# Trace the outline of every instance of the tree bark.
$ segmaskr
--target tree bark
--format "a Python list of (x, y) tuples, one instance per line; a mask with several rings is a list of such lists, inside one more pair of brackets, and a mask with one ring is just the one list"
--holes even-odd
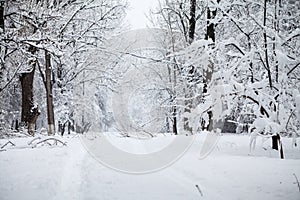
[(22, 73), (20, 78), (21, 82), (22, 92), (22, 104), (21, 121), (23, 125), (27, 126), (28, 130), (29, 135), (34, 135), (35, 127), (35, 115), (37, 115), (37, 114), (36, 110), (34, 113), (34, 109), (33, 90), (33, 83), (35, 70), (34, 66), (31, 71), (31, 72), (26, 73)]
[(177, 116), (177, 110), (175, 105), (173, 108), (173, 123), (172, 130), (175, 135), (178, 135), (177, 124), (177, 119), (176, 114)]
[(45, 68), (46, 84), (46, 89), (47, 107), (48, 125), (48, 135), (54, 135), (55, 133), (54, 113), (53, 104), (53, 95), (52, 91), (51, 74), (51, 58), (50, 54), (46, 51), (45, 52), (45, 58), (46, 64)]
[(4, 8), (1, 4), (0, 6), (0, 27), (4, 33), (5, 26), (4, 25)]
[[(29, 134), (34, 136), (35, 130), (35, 126), (37, 118), (39, 114), (39, 110), (37, 106), (34, 105), (33, 92), (33, 84), (36, 64), (35, 61), (31, 61), (30, 66), (31, 64), (32, 68), (30, 72), (25, 72), (20, 75), (21, 86), (22, 90), (22, 104), (21, 119), (21, 123), (22, 125), (27, 127), (28, 128), (28, 132)], [(28, 51), (32, 54), (34, 54), (37, 50), (35, 47), (31, 46)]]
[(189, 28), (189, 44), (191, 44), (194, 40), (195, 31), (196, 23), (196, 15), (195, 17), (196, 9), (196, 0), (190, 0), (190, 11)]

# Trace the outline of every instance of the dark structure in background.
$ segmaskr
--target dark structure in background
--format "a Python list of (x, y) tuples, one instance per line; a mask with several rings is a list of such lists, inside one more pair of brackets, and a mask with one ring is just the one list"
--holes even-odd
[(0, 0), (0, 27), (4, 33), (4, 8), (5, 0)]
[(281, 138), (279, 134), (275, 134), (277, 135), (273, 135), (272, 138), (272, 149), (274, 149), (278, 151), (279, 149), (280, 153), (280, 158), (283, 159), (284, 159), (283, 147), (282, 146)]

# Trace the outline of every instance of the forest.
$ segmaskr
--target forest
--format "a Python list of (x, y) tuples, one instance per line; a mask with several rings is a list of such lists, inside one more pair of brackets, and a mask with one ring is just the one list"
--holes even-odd
[[(47, 145), (75, 149), (71, 144), (79, 146), (78, 138), (92, 154), (117, 171), (135, 173), (151, 172), (168, 165), (183, 153), (192, 140), (205, 136), (201, 141), (202, 149), (200, 156), (206, 157), (216, 146), (219, 152), (232, 154), (233, 149), (241, 147), (245, 154), (299, 160), (300, 112), (300, 1), (294, 0), (154, 0), (157, 5), (146, 14), (149, 24), (146, 29), (132, 29), (124, 20), (130, 7), (130, 1), (122, 0), (0, 0), (0, 158), (12, 149), (27, 147), (34, 148)], [(112, 159), (115, 151), (108, 145), (107, 141), (125, 148), (132, 146), (134, 150), (144, 152), (133, 140), (141, 140), (144, 145), (156, 145), (167, 139), (176, 138), (166, 154), (166, 161), (138, 160), (140, 167), (136, 167), (131, 158), (116, 153), (118, 159), (122, 158), (131, 160), (128, 165)], [(219, 199), (215, 196), (207, 196), (201, 184), (196, 184), (197, 196), (209, 199)], [(300, 190), (298, 178), (294, 172), (293, 180)], [(255, 146), (260, 147), (257, 137), (262, 139), (262, 148), (255, 150)], [(7, 167), (0, 174), (0, 197), (1, 195), (1, 178)], [(140, 199), (136, 196), (126, 196), (125, 199)], [(284, 173), (291, 174), (289, 168), (284, 168)], [(103, 136), (117, 138), (104, 140)], [(284, 195), (288, 195), (290, 190), (284, 190)], [(272, 159), (270, 165), (279, 162)], [(153, 200), (155, 194), (147, 196)], [(270, 192), (277, 189), (270, 186)], [(234, 199), (230, 194), (226, 199)], [(60, 195), (57, 199), (66, 199)], [(296, 199), (294, 194), (290, 199)], [(183, 174), (188, 175), (187, 169)], [(265, 146), (267, 140), (270, 144)], [(281, 199), (279, 195), (274, 198)]]
[[(99, 131), (107, 131), (107, 127), (112, 127), (115, 122), (111, 113), (112, 109), (109, 102), (122, 79), (131, 68), (129, 63), (157, 70), (162, 85), (153, 85), (149, 79), (143, 81), (149, 85), (139, 90), (146, 95), (158, 95), (156, 107), (160, 107), (160, 116), (151, 116), (160, 130), (180, 134), (181, 130), (191, 132), (199, 130), (221, 128), (225, 132), (240, 132), (251, 127), (267, 134), (281, 133), (286, 135), (299, 134), (299, 63), (299, 3), (295, 1), (246, 1), (242, 0), (222, 1), (162, 1), (157, 8), (149, 14), (154, 28), (148, 31), (153, 44), (141, 44), (134, 46), (133, 34), (122, 33), (126, 28), (122, 27), (122, 20), (126, 14), (126, 2), (118, 1), (50, 1), (2, 1), (1, 32), (1, 133), (5, 134), (12, 130), (26, 130), (30, 136), (44, 127), (50, 136), (58, 132), (58, 124), (71, 126), (72, 130), (80, 132), (86, 127), (91, 126)], [(121, 34), (124, 40), (119, 40)], [(141, 111), (139, 118), (143, 118)], [(123, 66), (119, 63), (128, 63)]]

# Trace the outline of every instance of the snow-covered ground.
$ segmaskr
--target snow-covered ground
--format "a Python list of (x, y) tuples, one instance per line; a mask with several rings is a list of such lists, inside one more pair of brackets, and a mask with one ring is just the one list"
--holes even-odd
[[(259, 138), (254, 155), (248, 155), (249, 136), (243, 135), (223, 135), (212, 153), (206, 158), (202, 160), (198, 159), (201, 147), (206, 134), (198, 134), (190, 149), (174, 164), (157, 172), (137, 175), (122, 173), (106, 167), (92, 157), (86, 150), (79, 137), (69, 136), (59, 139), (66, 142), (67, 146), (50, 147), (45, 145), (34, 148), (28, 147), (27, 143), (33, 139), (28, 138), (10, 139), (17, 147), (7, 146), (5, 151), (0, 151), (0, 200), (42, 200), (58, 200), (81, 199), (91, 200), (96, 199), (103, 200), (107, 199), (126, 200), (167, 200), (220, 199), (224, 200), (251, 199), (278, 200), (276, 199), (295, 200), (300, 199), (300, 193), (295, 176), (300, 177), (300, 147), (292, 148), (292, 139), (287, 138), (283, 139), (286, 160), (281, 160), (277, 151), (269, 150), (270, 139), (262, 145)], [(116, 137), (115, 143), (120, 143), (120, 139), (126, 141), (130, 146), (141, 147), (140, 140)], [(152, 139), (151, 143), (161, 143), (164, 139), (166, 144), (170, 143), (170, 136), (166, 136)], [(8, 141), (0, 140), (0, 147)]]

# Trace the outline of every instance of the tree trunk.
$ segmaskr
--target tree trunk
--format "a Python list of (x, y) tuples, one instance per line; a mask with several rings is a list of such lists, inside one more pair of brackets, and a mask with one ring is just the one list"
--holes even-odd
[(196, 15), (195, 17), (196, 9), (196, 0), (190, 0), (190, 11), (189, 28), (189, 44), (191, 44), (193, 42), (195, 33), (196, 23)]
[[(206, 39), (208, 40), (210, 37), (214, 43), (215, 41), (215, 24), (210, 21), (212, 20), (216, 17), (217, 11), (217, 9), (216, 9), (212, 11), (211, 11), (209, 7), (207, 7), (207, 32), (205, 36), (205, 40)], [(221, 2), (219, 1), (221, 0), (217, 0), (217, 3)]]
[[(278, 59), (276, 51), (276, 39), (274, 36), (273, 41), (273, 51), (275, 59), (275, 80), (278, 84), (279, 78), (279, 66)], [(274, 28), (277, 33), (279, 33), (279, 15), (278, 17), (279, 13), (278, 10), (281, 9), (278, 4), (278, 0), (275, 0), (274, 5), (275, 3), (274, 18), (275, 18), (274, 21)]]
[(177, 113), (177, 110), (175, 105), (173, 108), (173, 127), (172, 125), (173, 133), (176, 135), (178, 135), (177, 124), (177, 115), (176, 117)]
[(45, 68), (46, 84), (46, 89), (47, 107), (48, 125), (48, 135), (54, 135), (55, 133), (54, 113), (53, 104), (53, 95), (52, 91), (51, 74), (51, 58), (50, 54), (46, 51), (45, 52), (45, 58), (46, 64)]
[[(36, 63), (33, 61), (31, 61), (30, 66), (31, 64), (32, 68), (30, 72), (26, 72), (21, 74), (20, 77), (22, 92), (22, 106), (21, 119), (21, 123), (23, 126), (27, 126), (29, 134), (34, 136), (35, 130), (35, 126), (37, 118), (39, 114), (39, 112), (38, 107), (34, 105), (33, 92), (33, 83), (34, 79), (35, 67)], [(32, 55), (33, 54), (37, 51), (35, 47), (30, 46), (29, 51)]]
[(31, 71), (31, 72), (21, 74), (20, 78), (22, 90), (22, 106), (21, 119), (21, 123), (26, 126), (27, 126), (29, 134), (34, 136), (36, 120), (39, 114), (38, 108), (34, 106), (33, 93), (33, 83), (35, 70), (34, 66)]
[[(209, 7), (207, 7), (207, 31), (205, 37), (208, 41), (209, 37), (214, 43), (215, 41), (215, 24), (211, 22), (216, 16), (217, 12), (217, 9), (211, 11)], [(214, 63), (211, 62), (208, 68), (209, 69), (204, 72), (204, 84), (203, 93), (207, 93), (208, 91), (208, 85), (212, 78), (212, 76), (214, 69)], [(213, 115), (212, 111), (208, 111), (209, 121), (208, 127), (202, 127), (202, 129), (206, 128), (209, 131), (213, 130)], [(217, 0), (217, 3), (221, 2), (219, 1), (221, 0)]]
[(4, 33), (5, 26), (4, 25), (4, 8), (1, 4), (0, 6), (0, 27)]
[[(196, 19), (195, 15), (196, 11), (196, 0), (190, 0), (190, 16), (189, 21), (188, 40), (189, 46), (194, 40), (195, 31), (196, 25)], [(193, 106), (193, 99), (192, 101), (193, 93), (193, 86), (189, 86), (189, 84), (187, 84), (187, 86), (185, 90), (185, 96), (186, 100), (184, 102), (185, 104), (184, 113), (190, 113)], [(192, 127), (190, 123), (189, 124), (189, 119), (186, 117), (183, 118), (184, 126), (184, 130), (189, 132), (192, 133)], [(188, 78), (191, 77), (195, 76), (195, 68), (194, 66), (190, 66), (191, 68), (188, 73)], [(193, 77), (191, 81), (195, 80), (193, 79)], [(188, 80), (187, 80), (188, 82), (190, 81)]]
[(208, 41), (209, 37), (214, 43), (215, 41), (215, 24), (210, 21), (215, 18), (217, 11), (218, 10), (213, 10), (212, 12), (208, 6), (207, 11), (207, 32), (205, 36), (205, 40), (206, 38)]
[(270, 88), (272, 89), (273, 85), (272, 87), (272, 80), (271, 71), (269, 63), (268, 49), (267, 38), (266, 27), (267, 11), (267, 0), (264, 0), (264, 12), (263, 17), (264, 15), (263, 21), (263, 25), (264, 29), (263, 32), (264, 44), (265, 60), (266, 64), (265, 62), (265, 68), (267, 69), (269, 84)]

